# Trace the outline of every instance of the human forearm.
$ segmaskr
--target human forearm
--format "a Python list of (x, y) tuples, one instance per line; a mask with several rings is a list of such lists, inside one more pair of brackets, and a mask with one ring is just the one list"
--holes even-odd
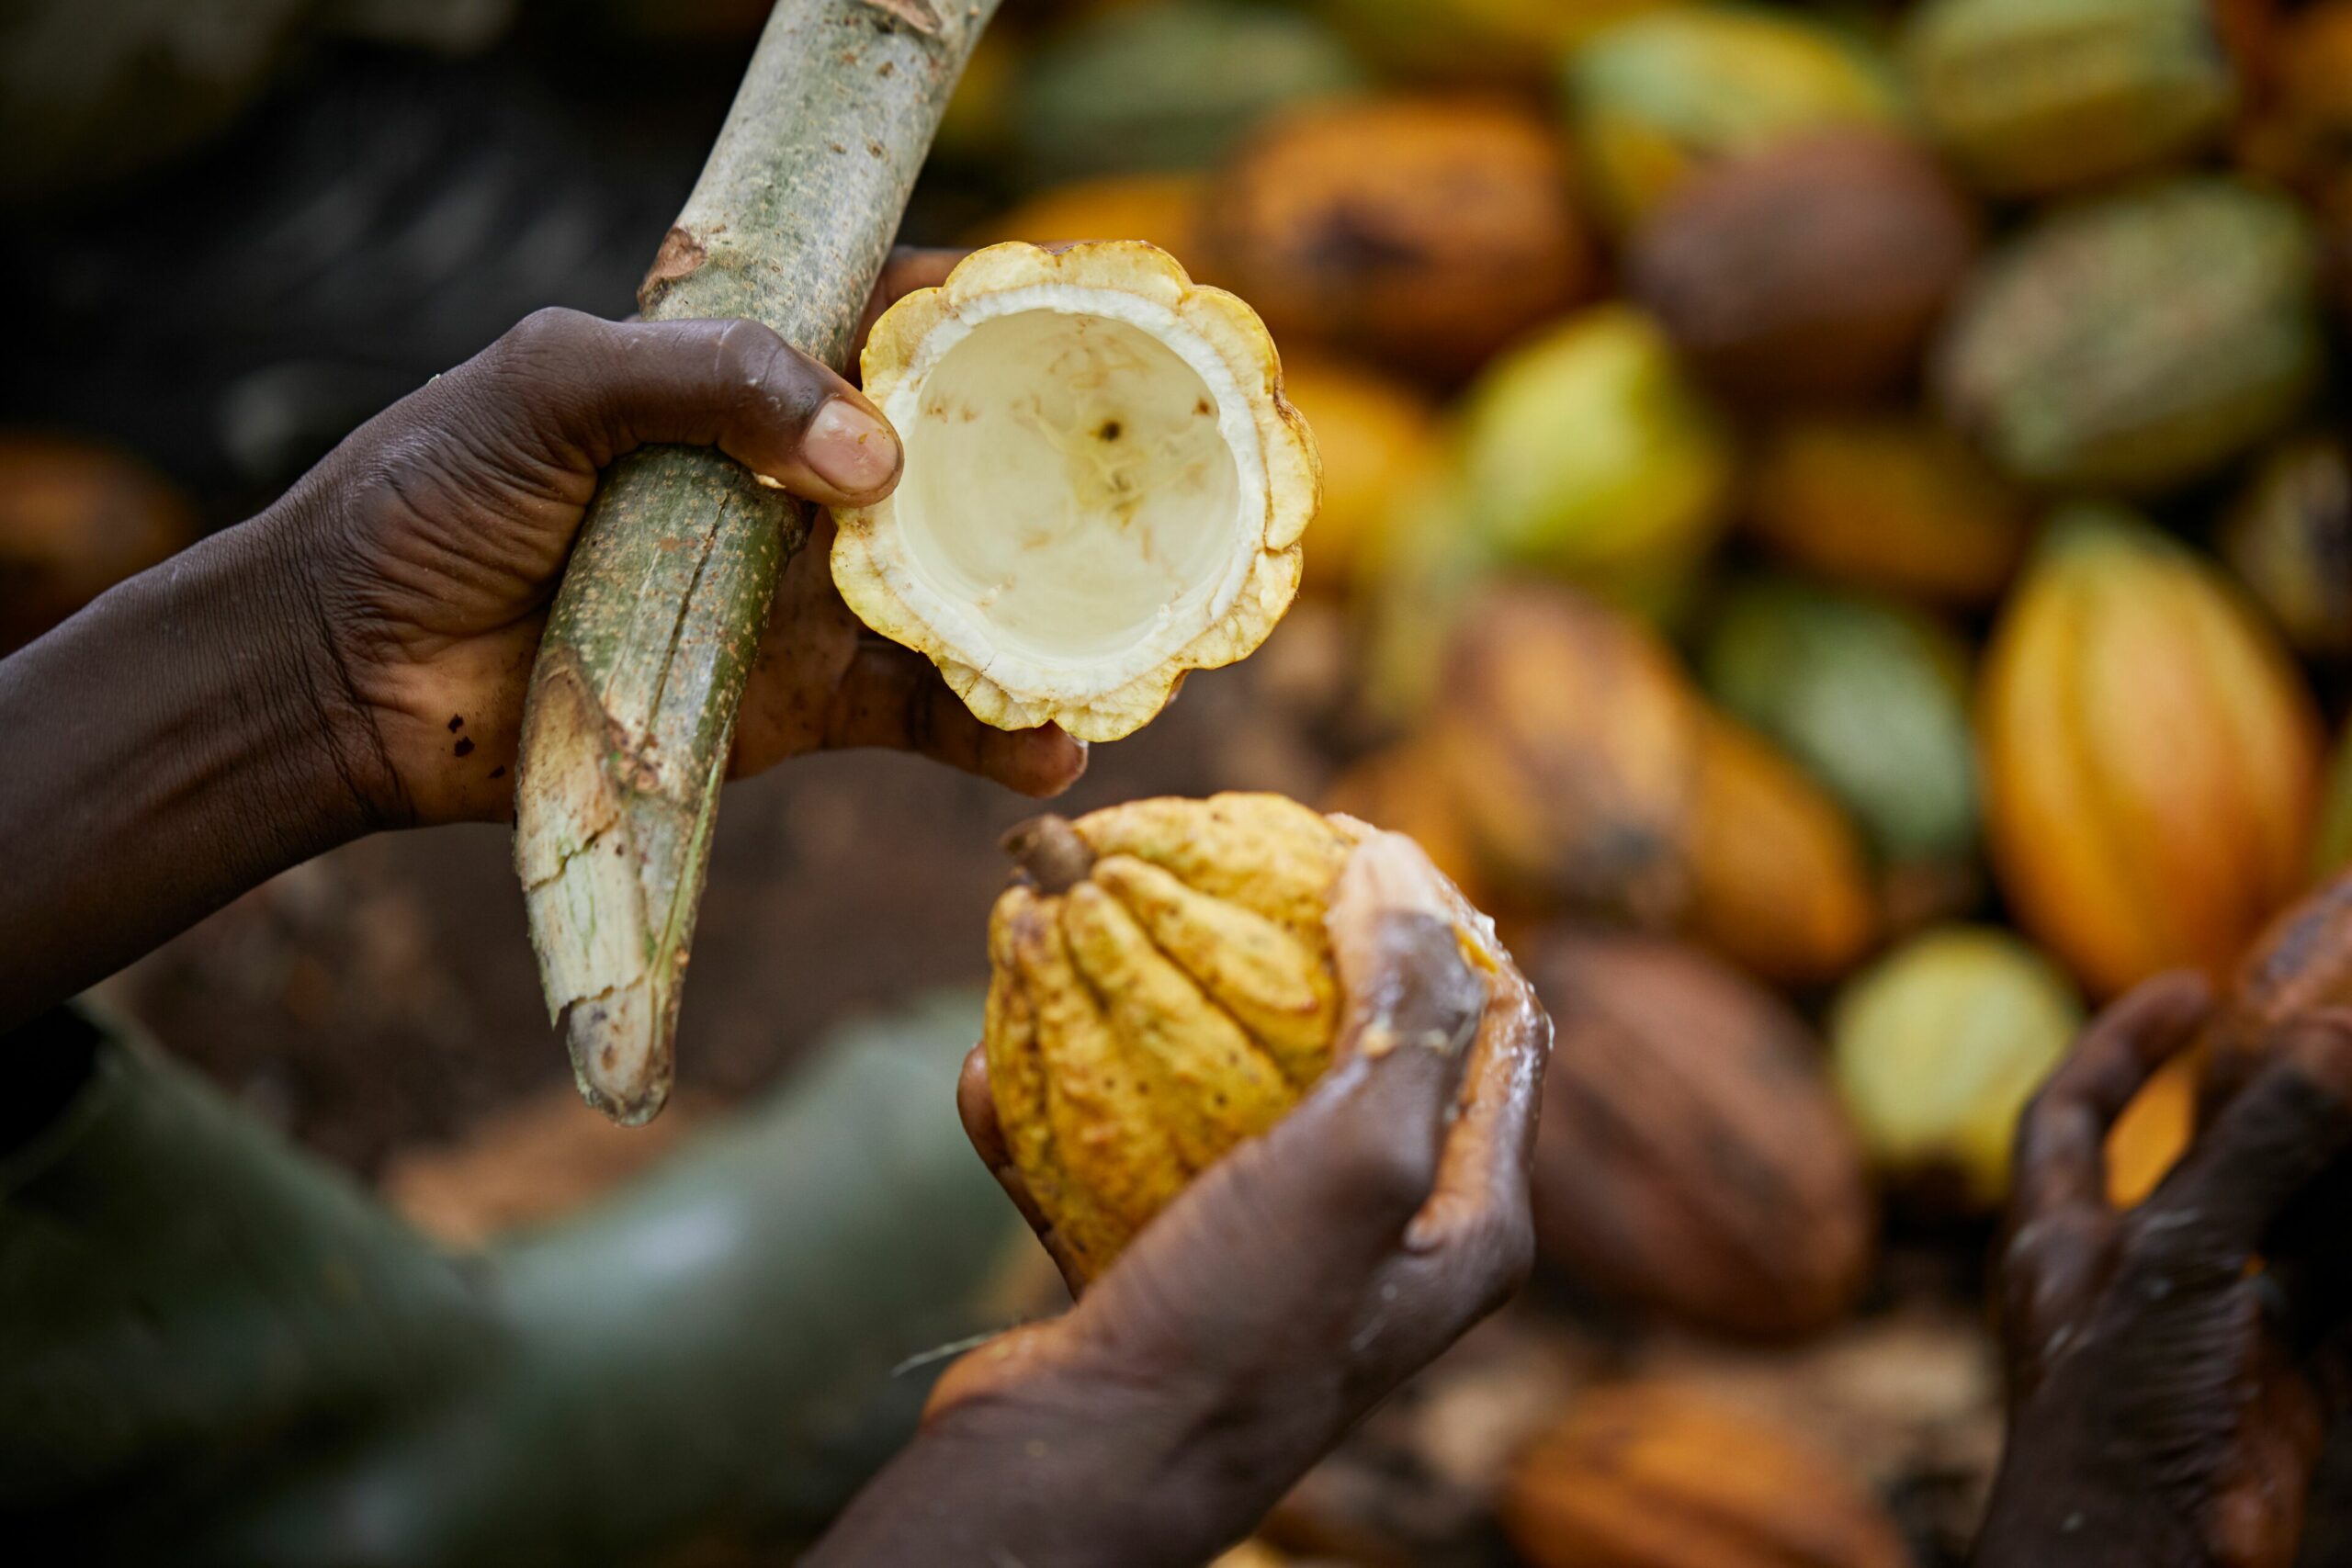
[(323, 721), (336, 676), (294, 546), (297, 519), (274, 512), (209, 539), (118, 588), (0, 665), (0, 734), (7, 737), (9, 761), (0, 779), (0, 836), (10, 863), (0, 891), (0, 1028), (6, 1028), (106, 976), (265, 878), (373, 827), (365, 806), (381, 766), (365, 736)]

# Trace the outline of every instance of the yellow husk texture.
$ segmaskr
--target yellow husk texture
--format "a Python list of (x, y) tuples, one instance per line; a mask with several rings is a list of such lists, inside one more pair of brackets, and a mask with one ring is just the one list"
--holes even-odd
[(1057, 1236), (1073, 1272), (1091, 1278), (1193, 1178), (1243, 1140), (1270, 1129), (1330, 1063), (1340, 1003), (1323, 914), (1354, 838), (1342, 827), (1280, 795), (1227, 795), (1205, 800), (1136, 801), (1079, 818), (1073, 826), (1096, 860), (1087, 878), (1057, 896), (1018, 885), (1000, 897), (989, 924), (992, 976), (984, 1047), (1008, 1150)]

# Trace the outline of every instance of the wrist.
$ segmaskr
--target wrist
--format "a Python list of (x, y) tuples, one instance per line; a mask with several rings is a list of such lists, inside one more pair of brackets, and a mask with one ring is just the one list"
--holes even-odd
[(2145, 1482), (2105, 1475), (2098, 1459), (2080, 1460), (2040, 1447), (2022, 1453), (2013, 1445), (1998, 1473), (1971, 1562), (1973, 1568), (2038, 1568), (2062, 1562), (2072, 1568), (2211, 1568), (2211, 1559), (2165, 1499)]
[(304, 483), (261, 514), (218, 538), (237, 545), (237, 558), (223, 565), (230, 575), (244, 580), (247, 594), (261, 609), (246, 630), (260, 642), (267, 667), (279, 683), (254, 722), (272, 737), (287, 789), (294, 797), (315, 803), (331, 842), (416, 823), (415, 812), (389, 755), (378, 720), (358, 689), (345, 640), (337, 635), (334, 595), (326, 591), (322, 555), (334, 532), (316, 512)]

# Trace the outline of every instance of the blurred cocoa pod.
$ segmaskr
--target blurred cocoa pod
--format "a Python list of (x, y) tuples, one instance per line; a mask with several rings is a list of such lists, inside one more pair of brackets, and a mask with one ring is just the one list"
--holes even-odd
[(979, 227), (970, 237), (976, 245), (1016, 239), (1040, 244), (1080, 240), (1133, 239), (1157, 245), (1177, 258), (1198, 280), (1210, 280), (1199, 231), (1207, 178), (1196, 173), (1113, 175), (1069, 182), (1044, 189)]
[(1792, 579), (1767, 579), (1740, 583), (1721, 603), (1701, 660), (1706, 687), (1727, 709), (1779, 743), (1845, 804), (1881, 858), (1895, 863), (1962, 861), (1973, 852), (1978, 832), (1973, 747), (1965, 710), (1967, 652), (1949, 630), (1907, 607)]
[(2110, 1128), (2104, 1146), (2109, 1202), (2119, 1209), (2132, 1208), (2150, 1195), (2186, 1151), (2195, 1133), (2204, 1055), (2192, 1052), (2166, 1063), (2134, 1096)]
[(164, 559), (196, 539), (195, 514), (177, 491), (145, 464), (115, 448), (59, 434), (0, 433), (0, 653), (35, 638), (118, 582)]
[(1370, 58), (1402, 75), (1490, 78), (1547, 78), (1561, 53), (1614, 20), (1668, 4), (1673, 0), (1315, 0), (1316, 7)]
[(1310, 16), (1227, 0), (1149, 0), (1073, 17), (1047, 31), (1020, 65), (1012, 97), (1016, 141), (1027, 171), (1045, 181), (1113, 173), (1206, 167), (1265, 117), (1291, 105), (1356, 91), (1366, 82), (1363, 66), (1329, 30)]
[(2352, 4), (2345, 0), (2319, 0), (2279, 17), (2265, 58), (2270, 62), (2267, 93), (2260, 108), (2241, 130), (2237, 144), (2238, 158), (2248, 168), (2310, 194), (2326, 190), (2352, 164)]
[(2311, 864), (2314, 875), (2328, 876), (2352, 863), (2352, 728), (2347, 728), (2337, 739), (2325, 770), (2317, 829), (2314, 833)]
[(1539, 568), (1636, 610), (1657, 615), (1674, 604), (1728, 518), (1735, 457), (1724, 425), (1690, 382), (1657, 322), (1629, 306), (1611, 304), (1580, 311), (1493, 362), (1468, 394), (1461, 429), (1461, 476), (1476, 536), (1499, 560)]
[(1408, 739), (1359, 760), (1338, 777), (1322, 804), (1325, 811), (1342, 813), (1416, 840), (1432, 862), (1476, 907), (1490, 907), (1482, 886), (1475, 845), (1448, 788), (1442, 764), (1428, 743)]
[(1679, 915), (1689, 893), (1682, 841), (1695, 785), (1698, 752), (1698, 705), (1671, 654), (1645, 627), (1569, 590), (1508, 583), (1488, 589), (1466, 606), (1446, 660), (1443, 692), (1426, 738), (1476, 851), (1480, 872), (1510, 901), (1544, 908), (1599, 911), (1651, 925)]
[(1602, 31), (1566, 61), (1566, 92), (1572, 135), (1595, 208), (1611, 230), (1628, 232), (1669, 192), (1704, 166), (1755, 153), (1813, 130), (1847, 126), (1895, 127), (1903, 117), (1899, 94), (1888, 67), (1854, 39), (1814, 20), (1745, 6), (1685, 5), (1635, 17)]
[(1530, 976), (1553, 1015), (1556, 1032), (1533, 1176), (1539, 1247), (1544, 1258), (1592, 1290), (1710, 1331), (1764, 1340), (1795, 1337), (1832, 1325), (1850, 1307), (1868, 1267), (1874, 1217), (1859, 1145), (1821, 1070), (1817, 1041), (1781, 999), (1693, 949), (1662, 939), (1557, 932), (1529, 943)]
[(1701, 726), (1697, 785), (1689, 840), (1691, 898), (1685, 930), (1697, 941), (1770, 983), (1805, 987), (1836, 979), (1860, 959), (1878, 930), (1873, 891), (1860, 839), (1841, 810), (1801, 769), (1758, 736), (1728, 718), (1709, 713)]
[(2218, 977), (2303, 878), (2319, 784), (2320, 736), (2309, 692), (2276, 636), (2208, 562), (2127, 513), (2083, 506), (2061, 514), (1996, 626), (1980, 693), (1978, 716), (1988, 832), (1996, 874), (2018, 923), (2067, 963), (2095, 995), (2107, 998), (2164, 969), (2190, 965)]
[(1397, 497), (1419, 488), (1440, 463), (1436, 409), (1418, 389), (1363, 366), (1305, 355), (1290, 355), (1282, 364), (1285, 395), (1306, 418), (1315, 436), (1322, 472), (1322, 502), (1305, 540), (1304, 586), (1310, 592), (1335, 594), (1345, 592), (1355, 577), (1366, 546), (1382, 529)]
[(2232, 510), (2219, 539), (2222, 554), (2300, 652), (2315, 657), (2339, 659), (2352, 654), (2352, 458), (2340, 438), (2313, 434), (2285, 444), (2267, 456)]
[[(1840, 1096), (1874, 1164), (1894, 1177), (1917, 1180), (1963, 1208), (1992, 1210), (2007, 1191), (2009, 1155), (2016, 1120), (2035, 1090), (2069, 1049), (2084, 1018), (2075, 988), (2054, 964), (2004, 930), (1945, 926), (1915, 938), (1852, 981), (1836, 1000), (1830, 1027), (1834, 1073)], [(1956, 1190), (1942, 1191), (1947, 1177), (1957, 1177)]]
[(1770, 547), (1803, 566), (1844, 582), (1960, 608), (1977, 608), (1997, 598), (2022, 558), (2033, 517), (2025, 496), (1941, 425), (1914, 414), (1826, 415), (1783, 423), (1768, 432), (1751, 479), (1751, 517), (1756, 531)]
[(1696, 175), (1663, 200), (1633, 236), (1625, 265), (1626, 291), (1653, 314), (1707, 381), (1731, 396), (1755, 400), (1860, 399), (1901, 388), (1914, 372), (1926, 342), (1977, 253), (1977, 214), (1930, 158), (1893, 133), (1850, 130), (1806, 137)]
[(1209, 274), (1249, 299), (1281, 341), (1311, 341), (1447, 378), (1467, 373), (1506, 343), (1593, 291), (1598, 260), (1571, 202), (1566, 161), (1554, 131), (1536, 116), (1506, 104), (1467, 99), (1386, 97), (1306, 109), (1268, 126), (1243, 147), (1213, 188), (1206, 213)]
[(1912, 94), (1942, 147), (1975, 184), (2002, 196), (2038, 195), (2128, 174), (2194, 152), (2213, 140), (2227, 123), (2238, 97), (2234, 69), (2207, 0), (1928, 0), (1909, 13), (1898, 51)]
[(1513, 1472), (1501, 1506), (1502, 1526), (1513, 1547), (1534, 1568), (1905, 1568), (1911, 1559), (1893, 1520), (1859, 1481), (1804, 1436), (1741, 1409), (1669, 1382), (1650, 1381), (1599, 1390), (1580, 1397), (1566, 1418), (1530, 1448)]
[(2305, 215), (2283, 198), (2227, 179), (2193, 176), (2102, 198), (2045, 218), (1990, 260), (1955, 309), (1936, 358), (1937, 396), (1948, 416), (2012, 476), (2037, 484), (2153, 493), (2203, 476), (2290, 421), (2319, 378), (2323, 355), (2315, 288), (2316, 250)]

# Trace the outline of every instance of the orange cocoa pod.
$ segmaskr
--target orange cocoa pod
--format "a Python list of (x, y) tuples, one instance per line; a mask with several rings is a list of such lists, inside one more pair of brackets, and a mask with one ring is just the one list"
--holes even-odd
[(2021, 926), (2072, 966), (2093, 993), (2110, 996), (2154, 974), (2187, 965), (2221, 977), (2254, 934), (2301, 883), (2318, 790), (2321, 740), (2310, 694), (2278, 640), (2212, 567), (2154, 529), (2112, 509), (2080, 508), (2063, 515), (1996, 627), (1981, 687), (1978, 717), (1988, 838), (1998, 879)]
[(1911, 1559), (1891, 1517), (1860, 1481), (1800, 1435), (1778, 1424), (1669, 1382), (1654, 1381), (1600, 1389), (1581, 1397), (1568, 1416), (1527, 1450), (1510, 1477), (1500, 1511), (1511, 1546), (1534, 1568), (1903, 1568)]
[(1598, 267), (1593, 246), (1573, 208), (1566, 153), (1552, 128), (1537, 116), (1508, 104), (1468, 99), (1386, 97), (1301, 109), (1247, 142), (1213, 190), (1206, 213), (1211, 275), (1250, 300), (1281, 341), (1311, 340), (1447, 378), (1468, 372), (1507, 342), (1593, 291)]
[(1770, 982), (1807, 987), (1836, 979), (1862, 956), (1875, 937), (1877, 916), (1866, 856), (1859, 835), (1838, 806), (1804, 772), (1758, 735), (1722, 716), (1708, 714), (1702, 724), (1696, 793), (1689, 846), (1691, 900), (1686, 929), (1694, 939)]
[(1555, 1034), (1532, 1180), (1540, 1252), (1595, 1291), (1709, 1331), (1756, 1339), (1787, 1339), (1830, 1326), (1849, 1308), (1868, 1269), (1874, 1216), (1859, 1144), (1825, 1076), (1818, 1040), (1780, 998), (1696, 950), (1664, 939), (1560, 931), (1534, 941), (1529, 976), (1555, 1018)]
[(1441, 764), (1429, 747), (1408, 740), (1358, 760), (1335, 780), (1322, 807), (1326, 811), (1344, 814), (1414, 839), (1431, 861), (1476, 906), (1489, 907), (1478, 886), (1476, 855), (1461, 814), (1446, 786)]
[(1075, 180), (1044, 189), (976, 229), (970, 238), (976, 246), (1015, 240), (1042, 244), (1076, 241), (1137, 240), (1154, 244), (1174, 255), (1197, 280), (1211, 281), (1202, 259), (1201, 212), (1207, 181), (1196, 172), (1113, 175)]
[(2009, 581), (2024, 553), (2033, 516), (2026, 497), (1941, 424), (1914, 414), (1860, 413), (1821, 416), (1784, 423), (1768, 434), (1758, 454), (1749, 498), (1753, 528), (1770, 547), (1815, 571), (1850, 584), (1962, 609), (1990, 604)]
[(1668, 649), (1640, 623), (1566, 588), (1514, 583), (1492, 587), (1465, 608), (1447, 653), (1442, 702), (1427, 738), (1443, 771), (1486, 879), (1516, 903), (1599, 911), (1648, 924), (1669, 924), (1684, 908), (1690, 889), (1682, 847), (1696, 781), (1699, 702)]

